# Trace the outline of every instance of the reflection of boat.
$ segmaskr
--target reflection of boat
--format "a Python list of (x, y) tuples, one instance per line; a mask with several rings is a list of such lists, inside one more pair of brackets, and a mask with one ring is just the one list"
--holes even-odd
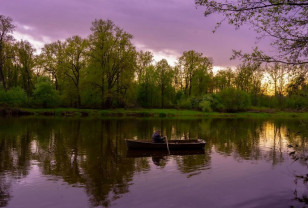
[[(172, 140), (168, 141), (168, 145), (170, 150), (186, 150), (199, 149), (203, 149), (205, 145), (205, 141), (199, 139), (197, 140)], [(129, 149), (142, 149), (142, 150), (146, 149), (159, 150), (159, 149), (166, 150), (167, 148), (167, 144), (165, 143), (153, 143), (152, 141), (140, 140), (131, 140), (125, 139), (126, 143)]]
[(205, 153), (204, 149), (190, 150), (171, 150), (169, 155), (168, 150), (145, 150), (129, 149), (126, 156), (129, 158), (148, 157), (162, 157), (170, 155), (196, 155), (203, 154)]

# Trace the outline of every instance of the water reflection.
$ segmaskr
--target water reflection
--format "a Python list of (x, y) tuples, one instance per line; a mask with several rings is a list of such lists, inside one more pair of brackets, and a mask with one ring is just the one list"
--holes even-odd
[[(175, 176), (179, 173), (187, 179), (202, 177), (202, 173), (210, 173), (213, 169), (213, 159), (215, 164), (224, 163), (231, 158), (238, 163), (249, 161), (251, 165), (259, 161), (264, 161), (274, 167), (289, 159), (289, 150), (288, 145), (293, 145), (300, 154), (307, 154), (307, 121), (295, 120), (275, 120), (271, 121), (247, 119), (172, 120), (164, 119), (119, 119), (111, 120), (89, 119), (77, 119), (23, 118), (15, 119), (0, 119), (0, 206), (5, 207), (19, 199), (14, 197), (14, 193), (11, 189), (15, 179), (21, 181), (28, 176), (34, 162), (38, 166), (41, 176), (55, 176), (54, 180), (63, 180), (70, 188), (81, 187), (88, 196), (89, 206), (104, 207), (116, 206), (116, 202), (128, 193), (134, 184), (137, 177), (153, 172), (155, 167), (162, 171), (169, 169)], [(181, 139), (198, 138), (205, 139), (207, 143), (203, 153), (157, 154), (146, 152), (138, 156), (134, 153), (128, 152), (124, 140), (126, 138), (149, 139), (155, 129), (161, 129), (165, 135), (172, 139)], [(305, 161), (299, 161), (303, 165), (307, 165)], [(306, 166), (302, 171), (306, 172)], [(296, 197), (300, 198), (298, 192)]]

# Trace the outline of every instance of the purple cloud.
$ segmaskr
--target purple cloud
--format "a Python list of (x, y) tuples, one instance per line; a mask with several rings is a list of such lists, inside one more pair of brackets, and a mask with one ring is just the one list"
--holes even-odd
[[(134, 43), (142, 48), (151, 50), (161, 55), (167, 50), (168, 55), (173, 52), (175, 57), (184, 51), (192, 49), (201, 52), (205, 55), (214, 59), (214, 65), (227, 66), (237, 65), (238, 61), (229, 61), (233, 49), (249, 51), (255, 46), (256, 34), (247, 28), (243, 28), (235, 32), (234, 28), (226, 24), (221, 27), (214, 35), (212, 31), (216, 23), (222, 18), (218, 16), (203, 17), (203, 7), (196, 8), (193, 0), (157, 0), (153, 1), (147, 0), (66, 0), (26, 0), (1, 0), (0, 14), (12, 17), (17, 26), (17, 31), (19, 36), (26, 35), (25, 38), (30, 37), (35, 41), (48, 42), (66, 38), (76, 34), (85, 37), (90, 33), (91, 22), (96, 18), (109, 19), (126, 31), (134, 35)], [(267, 42), (263, 41), (258, 44), (263, 48), (267, 48)]]

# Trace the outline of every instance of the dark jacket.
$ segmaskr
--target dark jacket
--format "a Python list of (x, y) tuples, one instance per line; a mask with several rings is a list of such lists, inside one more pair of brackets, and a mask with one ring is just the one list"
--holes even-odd
[(157, 143), (164, 143), (165, 141), (164, 137), (160, 137), (162, 136), (160, 135), (156, 132), (152, 135), (152, 142)]

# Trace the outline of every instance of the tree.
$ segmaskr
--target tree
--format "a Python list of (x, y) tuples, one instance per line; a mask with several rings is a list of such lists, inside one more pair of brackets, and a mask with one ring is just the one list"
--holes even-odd
[(80, 82), (82, 70), (85, 70), (87, 58), (86, 53), (88, 45), (88, 41), (79, 37), (80, 36), (73, 36), (72, 38), (68, 38), (66, 41), (65, 54), (64, 58), (65, 57), (63, 65), (64, 75), (69, 78), (69, 79), (73, 84), (76, 90), (77, 98), (77, 107), (79, 108), (81, 105), (80, 86)]
[(114, 24), (112, 21), (95, 20), (92, 24), (91, 29), (92, 33), (89, 38), (90, 40), (90, 49), (89, 53), (92, 64), (96, 66), (95, 76), (92, 83), (101, 90), (101, 103), (102, 108), (110, 108), (112, 104), (112, 98), (116, 98), (118, 100), (125, 95), (130, 83), (133, 79), (136, 68), (136, 54), (135, 47), (131, 44), (132, 35), (125, 32)]
[(184, 80), (184, 75), (180, 65), (176, 65), (174, 68), (174, 72), (175, 76), (174, 77), (174, 81), (175, 89), (179, 91), (180, 92), (184, 91), (183, 90)]
[(222, 21), (217, 23), (217, 27), (215, 29), (220, 26), (223, 21), (227, 20), (229, 24), (233, 25), (237, 28), (239, 28), (244, 24), (248, 23), (254, 28), (256, 32), (260, 34), (260, 38), (268, 36), (272, 37), (272, 45), (277, 49), (278, 55), (272, 56), (267, 55), (257, 48), (253, 52), (252, 54), (243, 54), (240, 52), (235, 52), (235, 55), (240, 57), (252, 59), (264, 62), (278, 62), (290, 64), (303, 64), (308, 63), (308, 36), (307, 32), (308, 18), (308, 2), (301, 0), (261, 0), (255, 0), (245, 1), (239, 0), (231, 1), (225, 0), (221, 1), (207, 0), (195, 0), (195, 3), (205, 7), (205, 16), (215, 13), (220, 13), (225, 17)]
[(3, 71), (4, 79), (6, 84), (6, 88), (9, 89), (13, 87), (15, 87), (19, 85), (18, 80), (20, 77), (19, 63), (18, 58), (17, 49), (17, 45), (13, 43), (8, 43), (10, 44), (5, 44), (4, 47), (3, 54), (5, 58), (3, 64)]
[(145, 72), (145, 69), (151, 65), (153, 61), (153, 54), (149, 51), (145, 51), (145, 52), (141, 50), (141, 51), (137, 53), (137, 58), (136, 62), (137, 66), (137, 74), (138, 82), (140, 85), (141, 81), (141, 80)]
[(258, 96), (262, 93), (262, 89), (261, 89), (263, 74), (262, 68), (261, 68), (259, 63), (253, 63), (255, 64), (249, 63), (248, 63), (240, 65), (237, 69), (237, 72), (234, 83), (237, 88), (238, 89), (250, 94), (252, 98), (254, 106), (255, 105), (257, 105)]
[(214, 78), (215, 86), (216, 90), (221, 91), (224, 89), (231, 88), (234, 82), (235, 77), (235, 73), (230, 68), (226, 70), (219, 70), (215, 76)]
[(35, 50), (32, 46), (28, 41), (22, 41), (24, 40), (21, 41), (16, 43), (17, 53), (18, 65), (19, 71), (20, 69), (21, 83), (22, 87), (23, 87), (29, 97), (31, 95), (34, 87), (33, 82), (33, 68), (35, 67), (34, 54)]
[[(306, 75), (307, 71), (300, 73), (291, 78), (286, 88), (287, 95), (288, 95), (285, 99), (285, 103), (286, 107), (293, 109), (302, 110), (307, 110), (308, 102), (308, 88)], [(304, 71), (303, 69), (300, 70)]]
[(276, 63), (272, 66), (268, 66), (267, 69), (267, 71), (269, 75), (273, 82), (274, 86), (274, 95), (277, 96), (277, 95), (282, 96), (284, 88), (286, 81), (286, 77), (288, 69), (287, 66)]
[(2, 84), (5, 91), (7, 90), (6, 82), (5, 77), (3, 72), (4, 68), (4, 63), (5, 61), (8, 57), (5, 56), (4, 51), (5, 45), (10, 43), (13, 39), (12, 35), (11, 34), (13, 31), (15, 27), (12, 23), (12, 19), (10, 17), (6, 17), (2, 15), (0, 15), (0, 81), (2, 81)]
[(55, 83), (55, 86), (56, 90), (59, 90), (59, 81), (61, 78), (62, 74), (61, 70), (63, 67), (64, 54), (65, 44), (60, 41), (56, 41), (56, 42), (44, 45), (44, 46), (40, 55), (39, 54), (38, 60), (40, 67), (43, 68), (44, 72), (51, 76), (51, 80)]
[(292, 73), (289, 73), (288, 75), (289, 81), (286, 87), (286, 91), (289, 96), (295, 95), (306, 96), (307, 96), (308, 92), (307, 77), (308, 71), (308, 67), (295, 67), (297, 68), (293, 68)]
[[(298, 75), (298, 76), (291, 80), (287, 87), (287, 92), (289, 96), (296, 95), (305, 95), (306, 97), (307, 91), (307, 84), (305, 80), (305, 78), (303, 74)], [(303, 92), (304, 90), (304, 94)]]
[(192, 95), (199, 96), (201, 96), (210, 92), (211, 90), (211, 81), (213, 73), (212, 72), (212, 65), (210, 64), (203, 64), (198, 67), (192, 80)]
[(159, 95), (159, 93), (157, 93), (157, 73), (155, 73), (155, 67), (154, 65), (150, 65), (144, 69), (140, 80), (141, 82), (138, 87), (138, 92), (137, 99), (138, 103), (143, 107), (153, 107), (158, 103), (155, 103), (156, 99), (153, 98), (160, 96)]
[(167, 91), (168, 89), (172, 88), (171, 84), (172, 84), (173, 73), (172, 68), (168, 63), (166, 59), (163, 59), (156, 64), (157, 82), (160, 90), (161, 100), (161, 108), (164, 108), (165, 106), (165, 102)]
[(235, 84), (237, 88), (248, 93), (250, 93), (252, 90), (256, 78), (259, 82), (263, 78), (258, 76), (260, 75), (257, 73), (261, 70), (260, 65), (256, 64), (243, 64), (237, 67), (237, 68), (235, 80)]
[(190, 51), (183, 52), (183, 54), (179, 59), (179, 66), (183, 72), (184, 78), (184, 89), (185, 93), (187, 96), (191, 96), (192, 91), (193, 81), (196, 75), (197, 75), (196, 71), (201, 70), (205, 73), (207, 73), (207, 71), (211, 69), (212, 65), (212, 61), (208, 58), (203, 56), (203, 54), (192, 50)]

